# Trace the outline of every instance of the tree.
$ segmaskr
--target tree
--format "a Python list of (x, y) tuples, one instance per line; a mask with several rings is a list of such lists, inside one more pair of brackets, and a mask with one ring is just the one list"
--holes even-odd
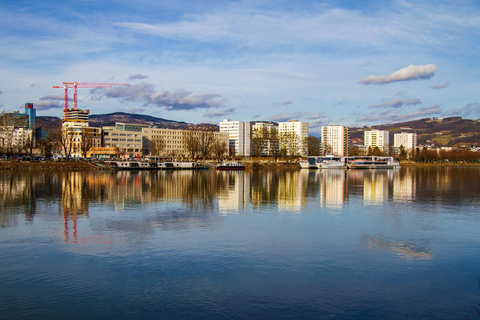
[(285, 153), (285, 156), (289, 156), (293, 157), (298, 155), (299, 143), (297, 134), (293, 132), (285, 132), (280, 134), (280, 144)]
[(30, 158), (32, 161), (33, 157), (33, 150), (35, 147), (35, 142), (32, 135), (30, 131), (29, 130), (30, 133), (25, 139), (23, 144), (23, 148), (26, 153)]
[(10, 125), (11, 123), (10, 114), (3, 111), (0, 114), (0, 141), (3, 151), (6, 155), (13, 156), (14, 150), (14, 127)]
[(166, 145), (165, 141), (159, 136), (154, 136), (151, 141), (151, 151), (150, 149), (151, 154), (155, 156), (159, 156), (163, 151), (165, 149)]
[(195, 135), (195, 132), (191, 130), (187, 130), (183, 132), (183, 136), (182, 138), (185, 150), (186, 150), (190, 158), (190, 159), (194, 159), (195, 155), (198, 151), (199, 150), (198, 146), (198, 142)]
[(66, 158), (70, 158), (71, 155), (74, 150), (74, 138), (75, 138), (74, 134), (70, 132), (69, 127), (64, 126), (61, 131), (60, 133), (59, 140), (60, 145), (63, 151), (63, 153)]
[(407, 155), (407, 153), (405, 148), (402, 144), (399, 148), (399, 158), (402, 160), (406, 159)]
[(211, 153), (216, 139), (212, 128), (208, 128), (206, 129), (202, 129), (197, 132), (198, 150), (200, 154), (203, 158), (203, 160), (210, 156)]
[(87, 127), (82, 127), (82, 132), (80, 144), (80, 150), (84, 159), (85, 157), (86, 159), (88, 151), (94, 146), (94, 136), (92, 131)]
[(309, 156), (316, 156), (320, 155), (320, 144), (319, 140), (315, 137), (314, 136), (310, 136), (306, 138), (304, 138), (303, 145), (303, 149), (304, 147), (303, 153)]
[(253, 154), (260, 157), (267, 153), (268, 156), (269, 142), (269, 131), (267, 127), (265, 126), (260, 127), (262, 128), (255, 128), (252, 132), (252, 136), (251, 143)]
[(228, 151), (227, 143), (218, 139), (217, 138), (213, 146), (213, 152), (217, 158), (219, 160), (223, 159), (223, 158)]
[(268, 144), (268, 155), (274, 157), (276, 162), (277, 159), (280, 155), (280, 143), (279, 139), (278, 130), (274, 127), (272, 127), (268, 132), (267, 138)]

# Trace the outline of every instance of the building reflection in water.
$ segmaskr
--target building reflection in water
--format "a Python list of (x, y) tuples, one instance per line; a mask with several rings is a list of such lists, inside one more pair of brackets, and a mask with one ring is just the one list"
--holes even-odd
[(347, 171), (342, 169), (330, 169), (326, 170), (317, 170), (319, 178), (320, 186), (320, 202), (321, 206), (325, 207), (336, 208), (341, 208), (348, 200), (348, 180), (346, 179)]
[(173, 171), (63, 172), (30, 172), (4, 171), (0, 177), (0, 194), (1, 226), (17, 225), (22, 214), (27, 223), (32, 223), (36, 214), (57, 212), (63, 219), (70, 238), (79, 218), (89, 218), (90, 204), (95, 203), (110, 206), (119, 211), (153, 203), (177, 203), (190, 213), (219, 211), (223, 213), (234, 213), (252, 208), (259, 210), (263, 209), (298, 212), (303, 208), (310, 206), (341, 208), (353, 198), (362, 200), (364, 205), (382, 205), (389, 201), (397, 202), (426, 201), (458, 201), (455, 194), (472, 194), (472, 171), (459, 168), (454, 172), (461, 172), (452, 179), (452, 168), (410, 168), (406, 167), (399, 170), (303, 170), (273, 168), (240, 172), (192, 171)]
[(222, 171), (217, 173), (220, 179), (224, 179), (226, 183), (227, 188), (218, 191), (218, 205), (219, 209), (222, 213), (233, 212), (233, 210), (244, 209), (249, 208), (250, 201), (249, 198), (251, 191), (250, 175), (245, 173), (244, 171)]

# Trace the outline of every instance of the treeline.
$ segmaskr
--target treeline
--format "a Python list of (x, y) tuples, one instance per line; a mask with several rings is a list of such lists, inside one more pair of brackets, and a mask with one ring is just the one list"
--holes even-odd
[(422, 163), (480, 163), (480, 152), (476, 152), (468, 150), (462, 150), (460, 149), (448, 151), (444, 150), (439, 150), (419, 149), (417, 148), (416, 152), (412, 155), (411, 160)]

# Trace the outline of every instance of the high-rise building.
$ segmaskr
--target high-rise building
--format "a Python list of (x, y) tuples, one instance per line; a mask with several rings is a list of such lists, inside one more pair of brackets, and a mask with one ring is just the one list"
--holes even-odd
[(250, 156), (251, 140), (251, 123), (247, 121), (233, 121), (229, 119), (224, 119), (220, 124), (220, 132), (229, 133), (229, 154), (239, 156)]
[(409, 133), (401, 132), (403, 133), (398, 133), (394, 134), (394, 147), (399, 149), (402, 145), (404, 147), (406, 152), (409, 154), (413, 152), (417, 146), (417, 134), (415, 133)]
[(280, 149), (286, 150), (286, 155), (300, 155), (304, 156), (307, 155), (306, 145), (305, 144), (309, 134), (309, 126), (307, 122), (303, 122), (296, 120), (291, 120), (287, 122), (279, 122), (279, 131)]
[(368, 147), (373, 147), (371, 148), (377, 147), (382, 151), (386, 151), (388, 150), (389, 142), (389, 131), (379, 130), (373, 130), (369, 131), (364, 131), (364, 145), (368, 150)]
[(324, 148), (324, 152), (327, 154), (332, 154), (338, 156), (348, 156), (349, 138), (349, 128), (344, 126), (336, 125), (329, 126), (323, 126), (322, 131), (321, 142)]
[(33, 103), (25, 103), (25, 114), (28, 115), (28, 129), (32, 129), (31, 130), (35, 129), (36, 123), (36, 110), (33, 106)]

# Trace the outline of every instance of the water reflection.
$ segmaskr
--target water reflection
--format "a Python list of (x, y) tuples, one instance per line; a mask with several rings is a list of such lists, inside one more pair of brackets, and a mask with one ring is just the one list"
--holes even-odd
[(480, 172), (477, 168), (403, 168), (399, 170), (283, 170), (279, 169), (257, 170), (243, 172), (187, 171), (162, 171), (79, 172), (64, 172), (32, 173), (6, 172), (0, 177), (1, 209), (1, 223), (3, 227), (18, 223), (17, 214), (23, 214), (26, 221), (32, 221), (37, 211), (38, 201), (52, 205), (57, 199), (61, 199), (60, 214), (67, 220), (75, 221), (79, 217), (88, 217), (90, 204), (97, 203), (114, 206), (115, 211), (150, 203), (170, 202), (179, 204), (190, 212), (210, 212), (216, 210), (226, 213), (235, 213), (241, 210), (249, 209), (276, 208), (281, 211), (299, 212), (313, 203), (325, 207), (343, 207), (352, 197), (362, 199), (365, 205), (381, 205), (387, 202), (411, 202), (417, 199), (436, 203), (460, 201), (459, 198), (473, 200)]

